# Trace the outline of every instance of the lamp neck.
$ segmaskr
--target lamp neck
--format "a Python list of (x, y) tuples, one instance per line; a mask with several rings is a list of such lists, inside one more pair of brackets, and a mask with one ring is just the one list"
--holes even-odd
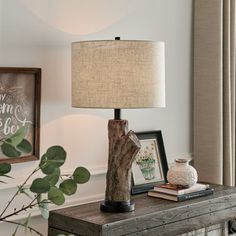
[[(121, 120), (121, 109), (114, 109), (114, 120)], [(115, 37), (115, 40), (120, 40), (120, 37)]]
[(114, 120), (121, 120), (121, 109), (114, 109)]

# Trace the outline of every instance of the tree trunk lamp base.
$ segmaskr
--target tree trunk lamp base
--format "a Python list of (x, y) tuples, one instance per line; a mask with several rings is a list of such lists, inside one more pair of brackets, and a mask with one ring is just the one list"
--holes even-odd
[(132, 163), (141, 147), (140, 143), (137, 137), (133, 131), (128, 131), (128, 120), (116, 120), (109, 120), (108, 126), (109, 148), (108, 169), (106, 177), (106, 187), (105, 200), (100, 207), (101, 211), (110, 212), (129, 212), (134, 210), (135, 208), (134, 204), (130, 201), (131, 179), (131, 169)]

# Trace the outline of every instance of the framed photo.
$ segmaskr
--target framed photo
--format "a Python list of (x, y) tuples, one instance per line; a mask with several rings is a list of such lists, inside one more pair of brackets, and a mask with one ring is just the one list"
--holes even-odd
[(131, 193), (134, 194), (145, 192), (149, 190), (153, 189), (154, 185), (167, 182), (167, 177), (168, 165), (166, 157), (162, 135), (161, 131), (146, 131), (148, 132), (135, 133), (139, 139), (141, 144), (141, 148), (134, 161), (132, 165), (132, 184)]
[[(0, 146), (1, 144), (0, 153), (0, 163), (3, 162), (11, 163), (22, 162), (39, 159), (40, 120), (40, 110), (41, 88), (41, 68), (18, 68), (0, 67)], [(17, 136), (19, 129), (25, 129), (24, 136), (25, 145), (17, 146), (17, 139), (14, 140), (15, 147), (10, 143), (19, 155), (5, 156), (2, 144), (6, 142), (9, 147), (7, 137)], [(17, 148), (22, 150), (27, 147), (27, 142), (31, 149), (27, 152), (20, 152)]]

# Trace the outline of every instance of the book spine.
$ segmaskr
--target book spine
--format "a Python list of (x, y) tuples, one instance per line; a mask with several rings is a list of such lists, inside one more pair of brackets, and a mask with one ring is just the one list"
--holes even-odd
[(178, 201), (183, 201), (192, 199), (205, 196), (210, 195), (213, 193), (213, 189), (209, 189), (201, 191), (191, 193), (178, 196), (177, 197)]

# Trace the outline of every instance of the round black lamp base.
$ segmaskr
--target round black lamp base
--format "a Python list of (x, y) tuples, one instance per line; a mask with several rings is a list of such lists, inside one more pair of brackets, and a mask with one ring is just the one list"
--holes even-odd
[(100, 208), (101, 211), (108, 212), (119, 213), (130, 212), (135, 210), (135, 204), (129, 201), (106, 201), (105, 199), (105, 201), (101, 203)]

